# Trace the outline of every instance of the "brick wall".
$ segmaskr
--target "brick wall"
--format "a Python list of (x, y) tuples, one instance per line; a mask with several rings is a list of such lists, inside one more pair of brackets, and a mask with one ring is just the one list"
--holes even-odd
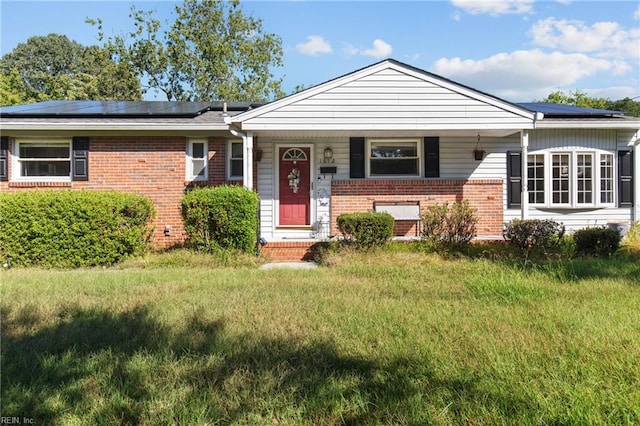
[[(186, 237), (181, 216), (180, 203), (185, 190), (192, 182), (185, 182), (186, 169), (186, 149), (187, 137), (133, 137), (92, 137), (90, 142), (89, 165), (89, 180), (85, 182), (80, 181), (66, 182), (0, 182), (0, 191), (44, 190), (49, 189), (78, 189), (115, 190), (143, 195), (152, 200), (156, 209), (156, 217), (152, 244), (158, 248), (164, 248), (183, 243)], [(209, 138), (209, 181), (196, 184), (200, 186), (214, 186), (226, 182), (226, 138)], [(167, 237), (164, 232), (166, 225), (172, 229)]]
[[(433, 180), (423, 179), (409, 180), (377, 179), (375, 180), (338, 180), (332, 181), (331, 197), (331, 214), (332, 220), (331, 229), (332, 235), (338, 235), (336, 222), (337, 216), (343, 213), (364, 212), (373, 211), (373, 204), (377, 201), (419, 201), (422, 211), (427, 206), (439, 203), (469, 200), (472, 207), (476, 208), (478, 217), (477, 234), (483, 237), (498, 237), (502, 236), (503, 216), (503, 203), (502, 199), (503, 183), (501, 179), (467, 180)], [(415, 222), (397, 222), (395, 229), (396, 235), (415, 235)]]

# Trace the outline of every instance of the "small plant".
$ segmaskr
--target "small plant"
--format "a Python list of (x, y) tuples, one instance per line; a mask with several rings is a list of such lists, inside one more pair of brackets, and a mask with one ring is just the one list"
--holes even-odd
[(621, 254), (635, 258), (640, 260), (640, 221), (637, 221), (629, 228), (621, 242)]
[(467, 245), (476, 235), (476, 225), (478, 220), (476, 214), (476, 210), (470, 206), (468, 199), (461, 202), (455, 202), (450, 205), (446, 203), (442, 205), (437, 204), (427, 207), (426, 211), (422, 214), (422, 239), (427, 242), (439, 245), (443, 244), (450, 247), (458, 247)]
[(504, 230), (503, 235), (510, 245), (517, 247), (519, 250), (526, 253), (527, 257), (531, 254), (541, 255), (545, 257), (562, 252), (565, 231), (565, 227), (561, 224), (552, 220), (529, 219), (525, 220), (515, 219), (506, 225)]
[(604, 258), (609, 257), (617, 251), (620, 245), (621, 235), (619, 231), (613, 229), (601, 227), (591, 227), (578, 230), (572, 235), (575, 243), (577, 255), (599, 257)]
[(384, 245), (393, 235), (394, 219), (389, 213), (370, 212), (368, 213), (358, 213), (342, 214), (337, 217), (337, 224), (338, 228), (343, 235), (346, 242), (354, 243), (357, 248), (361, 249)]

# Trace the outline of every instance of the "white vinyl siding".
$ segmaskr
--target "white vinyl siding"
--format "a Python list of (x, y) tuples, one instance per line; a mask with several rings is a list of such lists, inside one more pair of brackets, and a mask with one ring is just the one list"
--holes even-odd
[(495, 104), (497, 100), (475, 97), (447, 85), (438, 79), (411, 75), (396, 69), (384, 69), (334, 87), (307, 97), (302, 97), (278, 108), (250, 118), (243, 120), (243, 128), (258, 130), (276, 129), (281, 130), (336, 130), (340, 129), (361, 130), (384, 129), (388, 130), (429, 129), (467, 129), (488, 128), (503, 129), (508, 128), (517, 129), (531, 127), (532, 117), (517, 114)]

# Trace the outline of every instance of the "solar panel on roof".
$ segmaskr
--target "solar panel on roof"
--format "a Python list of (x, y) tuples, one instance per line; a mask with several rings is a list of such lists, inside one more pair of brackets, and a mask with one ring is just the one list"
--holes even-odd
[(98, 117), (113, 116), (124, 117), (149, 116), (182, 117), (186, 116), (193, 117), (214, 108), (212, 103), (204, 102), (180, 102), (158, 101), (48, 101), (38, 103), (0, 108), (0, 115), (7, 116), (33, 116)]
[(623, 114), (618, 111), (600, 109), (579, 107), (571, 105), (536, 102), (532, 103), (519, 103), (518, 105), (532, 111), (540, 112), (549, 115), (558, 115), (573, 116), (577, 115), (581, 116), (590, 115), (604, 115)]

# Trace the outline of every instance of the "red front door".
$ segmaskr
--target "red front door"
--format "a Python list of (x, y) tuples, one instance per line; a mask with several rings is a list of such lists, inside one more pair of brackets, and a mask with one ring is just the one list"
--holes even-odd
[(279, 148), (279, 225), (286, 226), (303, 226), (310, 225), (310, 148)]

